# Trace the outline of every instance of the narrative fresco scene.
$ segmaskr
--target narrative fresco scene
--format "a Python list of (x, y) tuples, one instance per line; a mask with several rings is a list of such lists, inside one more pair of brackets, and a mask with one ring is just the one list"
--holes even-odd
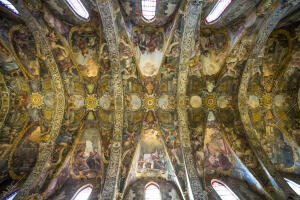
[(0, 200), (300, 200), (300, 0), (0, 0)]

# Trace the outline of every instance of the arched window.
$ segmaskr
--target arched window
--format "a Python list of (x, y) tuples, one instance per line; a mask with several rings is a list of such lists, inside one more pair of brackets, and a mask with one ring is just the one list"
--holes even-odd
[(0, 0), (0, 5), (5, 7), (7, 9), (14, 14), (18, 16), (20, 16), (20, 15), (17, 9), (7, 0)]
[(151, 183), (149, 184), (145, 187), (145, 200), (161, 200), (161, 196), (159, 187), (157, 187), (159, 186), (153, 183)]
[(87, 185), (86, 185), (80, 188), (73, 197), (72, 200), (88, 200), (89, 197), (92, 192), (93, 186), (89, 184)]
[(212, 180), (211, 182), (212, 186), (217, 193), (220, 197), (223, 200), (239, 200), (239, 199), (225, 184), (220, 181), (216, 180)]
[(209, 14), (206, 18), (206, 22), (208, 23), (212, 23), (216, 21), (221, 15), (230, 4), (232, 0), (218, 0), (218, 1)]
[(12, 192), (8, 195), (1, 200), (13, 200), (15, 196), (16, 196), (20, 189), (16, 189), (16, 190)]
[(300, 196), (300, 185), (286, 178), (284, 178), (292, 189)]
[(67, 4), (70, 8), (78, 17), (82, 18), (82, 19), (87, 21), (89, 18), (89, 14), (88, 12), (82, 3), (81, 0), (65, 0)]
[(156, 0), (141, 0), (141, 4), (142, 16), (145, 21), (150, 22), (154, 20), (156, 15), (156, 4), (157, 4)]

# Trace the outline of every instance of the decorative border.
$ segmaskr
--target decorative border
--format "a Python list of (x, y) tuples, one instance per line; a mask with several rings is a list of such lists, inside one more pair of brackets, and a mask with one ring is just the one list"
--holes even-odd
[(273, 179), (279, 187), (279, 188), (274, 185), (271, 180), (269, 180), (272, 188), (265, 188), (267, 192), (275, 198), (287, 198), (289, 194), (296, 194), (288, 185), (285, 181), (279, 174), (274, 167), (270, 161), (255, 135), (255, 130), (252, 125), (248, 111), (247, 101), (248, 87), (253, 67), (262, 63), (257, 63), (256, 59), (260, 53), (268, 39), (271, 33), (284, 15), (291, 7), (299, 2), (299, 0), (293, 0), (290, 4), (286, 6), (279, 4), (275, 10), (270, 14), (269, 18), (266, 19), (264, 23), (261, 27), (258, 34), (256, 42), (251, 53), (249, 57), (243, 73), (240, 85), (238, 96), (238, 105), (241, 116), (242, 121), (252, 149), (255, 153), (260, 159), (265, 168), (271, 176), (269, 179)]
[(203, 1), (191, 1), (187, 7), (187, 12), (184, 19), (185, 23), (184, 25), (181, 46), (181, 52), (180, 56), (178, 77), (177, 94), (177, 110), (178, 114), (179, 126), (180, 138), (183, 149), (183, 153), (187, 174), (187, 178), (189, 181), (194, 198), (198, 200), (207, 199), (203, 192), (203, 187), (195, 168), (194, 158), (192, 154), (190, 139), (190, 134), (187, 122), (186, 99), (186, 92), (188, 80), (189, 64), (190, 55), (193, 48), (195, 44), (194, 38), (197, 24), (198, 24), (198, 20), (201, 15)]
[(120, 165), (122, 146), (121, 147), (122, 141), (123, 126), (124, 102), (123, 87), (121, 71), (121, 67), (119, 57), (119, 48), (117, 36), (117, 27), (115, 23), (116, 17), (114, 12), (113, 14), (113, 9), (112, 2), (103, 0), (97, 0), (97, 5), (101, 16), (103, 28), (106, 38), (107, 45), (109, 46), (109, 54), (111, 62), (114, 96), (115, 114), (114, 118), (113, 137), (111, 151), (110, 155), (111, 155), (106, 174), (106, 176), (102, 193), (98, 195), (98, 198), (106, 200), (109, 199), (115, 199), (117, 192), (118, 183), (119, 181)]
[(1, 130), (5, 122), (5, 120), (9, 111), (10, 105), (10, 93), (8, 89), (4, 80), (4, 78), (2, 74), (0, 72), (0, 83), (3, 87), (1, 88), (5, 90), (1, 90), (1, 102), (0, 119), (0, 130)]
[(21, 190), (15, 198), (17, 200), (24, 200), (30, 193), (35, 186), (38, 179), (40, 175), (52, 153), (54, 148), (56, 139), (60, 131), (65, 109), (65, 99), (63, 83), (56, 63), (50, 47), (49, 46), (46, 38), (42, 31), (40, 26), (36, 19), (32, 16), (30, 12), (25, 6), (22, 1), (18, 1), (17, 7), (24, 19), (27, 26), (32, 33), (35, 40), (37, 46), (40, 47), (41, 53), (45, 58), (45, 63), (50, 73), (53, 85), (54, 90), (56, 94), (56, 101), (55, 112), (52, 123), (51, 129), (49, 135), (49, 139), (45, 141), (41, 141), (39, 148), (39, 154), (35, 166), (32, 171), (23, 185)]

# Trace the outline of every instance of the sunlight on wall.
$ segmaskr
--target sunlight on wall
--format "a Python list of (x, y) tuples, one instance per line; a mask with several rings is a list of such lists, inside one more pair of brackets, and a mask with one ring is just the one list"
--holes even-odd
[(217, 20), (225, 10), (230, 4), (232, 0), (218, 0), (218, 1), (214, 7), (206, 18), (206, 22), (209, 23), (211, 23)]
[(79, 0), (66, 0), (67, 3), (76, 14), (80, 17), (86, 20), (90, 19), (89, 18), (89, 14), (85, 7), (83, 5), (81, 1)]
[(20, 15), (17, 9), (7, 0), (0, 0), (0, 5), (4, 6), (6, 8), (16, 15), (20, 16)]
[(217, 180), (212, 180), (211, 185), (212, 183), (212, 186), (217, 193), (220, 197), (223, 200), (239, 200), (239, 199), (226, 185), (221, 182)]

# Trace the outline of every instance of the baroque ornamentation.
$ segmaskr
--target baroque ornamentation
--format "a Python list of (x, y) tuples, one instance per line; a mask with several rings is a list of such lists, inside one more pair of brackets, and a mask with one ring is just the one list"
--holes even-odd
[(89, 95), (91, 94), (88, 94), (85, 100), (85, 105), (88, 110), (92, 110), (95, 111), (95, 110), (98, 105), (98, 99), (97, 99), (95, 94)]
[(113, 139), (111, 151), (111, 156), (108, 167), (103, 190), (100, 199), (113, 199), (116, 195), (116, 190), (118, 183), (121, 151), (121, 147), (123, 127), (123, 120), (124, 104), (123, 97), (124, 99), (123, 90), (123, 85), (122, 80), (121, 69), (118, 44), (116, 32), (117, 27), (116, 27), (112, 11), (113, 9), (110, 1), (104, 1), (98, 0), (97, 4), (101, 17), (102, 21), (107, 43), (109, 47), (109, 54), (111, 61), (112, 72), (113, 80), (113, 85), (115, 105), (115, 112), (113, 134)]
[(153, 110), (156, 106), (156, 99), (154, 95), (147, 95), (144, 99), (144, 108), (147, 110)]
[(196, 171), (194, 162), (192, 158), (191, 151), (191, 147), (189, 135), (190, 135), (189, 130), (187, 123), (187, 113), (185, 107), (182, 106), (182, 103), (186, 104), (185, 98), (188, 78), (188, 63), (191, 54), (191, 50), (194, 45), (195, 41), (194, 40), (195, 28), (197, 24), (198, 18), (200, 15), (202, 7), (202, 3), (194, 4), (191, 2), (187, 7), (188, 11), (184, 19), (185, 21), (182, 38), (180, 59), (179, 64), (178, 80), (177, 93), (177, 98), (178, 104), (177, 109), (179, 121), (179, 127), (180, 134), (187, 171), (187, 177), (189, 178), (193, 195), (195, 199), (207, 199), (203, 193), (203, 188)]
[(43, 104), (43, 98), (44, 98), (41, 94), (37, 93), (32, 93), (31, 98), (31, 104), (33, 108), (41, 108), (41, 107)]
[[(258, 38), (254, 47), (249, 57), (245, 68), (243, 74), (241, 82), (238, 96), (239, 104), (239, 110), (241, 114), (241, 118), (247, 133), (252, 145), (252, 149), (258, 156), (263, 163), (265, 167), (276, 182), (276, 184), (285, 191), (281, 191), (277, 189), (271, 189), (272, 191), (269, 190), (270, 194), (281, 196), (281, 198), (287, 198), (288, 195), (295, 193), (288, 186), (287, 184), (276, 171), (275, 167), (273, 166), (259, 142), (254, 130), (249, 114), (249, 108), (246, 104), (246, 102), (250, 78), (253, 73), (252, 70), (256, 68), (260, 63), (255, 62), (255, 58), (259, 55), (265, 44), (269, 36), (277, 24), (289, 7), (282, 8), (280, 4), (274, 11), (266, 20), (264, 24), (261, 28), (258, 34)], [(270, 105), (270, 98), (267, 96), (265, 96), (264, 104), (268, 106)]]
[(45, 63), (50, 72), (52, 80), (56, 94), (56, 99), (57, 101), (55, 109), (55, 113), (53, 118), (52, 125), (49, 135), (49, 139), (45, 141), (40, 143), (39, 149), (40, 149), (38, 157), (35, 166), (25, 182), (21, 190), (15, 198), (18, 199), (25, 199), (30, 193), (43, 169), (53, 150), (55, 141), (58, 135), (61, 125), (64, 113), (65, 105), (65, 99), (63, 86), (60, 74), (54, 58), (50, 48), (42, 31), (37, 21), (25, 7), (22, 1), (19, 1), (17, 5), (18, 10), (22, 13), (23, 18), (26, 19), (27, 26), (31, 30), (36, 43), (40, 47), (42, 56), (45, 58)]

